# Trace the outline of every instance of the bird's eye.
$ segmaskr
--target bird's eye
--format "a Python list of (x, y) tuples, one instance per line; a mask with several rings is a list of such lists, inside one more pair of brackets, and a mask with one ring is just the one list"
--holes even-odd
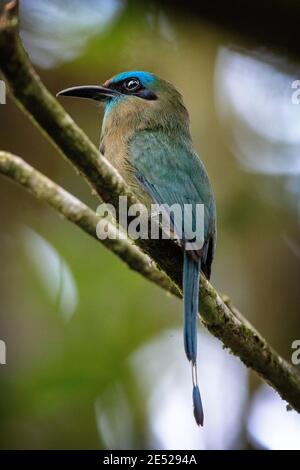
[(139, 80), (135, 78), (132, 78), (125, 81), (124, 80), (123, 86), (126, 91), (134, 91), (138, 89), (141, 85)]

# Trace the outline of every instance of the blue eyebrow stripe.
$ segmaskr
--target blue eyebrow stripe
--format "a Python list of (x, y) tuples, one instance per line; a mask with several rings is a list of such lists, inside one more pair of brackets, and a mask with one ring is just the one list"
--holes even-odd
[(140, 71), (130, 71), (128, 72), (124, 72), (117, 75), (111, 79), (111, 83), (116, 83), (120, 81), (124, 80), (128, 78), (135, 77), (139, 79), (144, 85), (147, 85), (155, 82), (156, 81), (156, 77), (152, 74), (148, 72)]

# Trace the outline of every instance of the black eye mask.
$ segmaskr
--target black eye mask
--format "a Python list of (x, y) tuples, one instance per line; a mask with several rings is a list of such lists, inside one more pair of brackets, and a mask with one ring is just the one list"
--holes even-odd
[[(115, 90), (122, 94), (130, 95), (139, 97), (143, 99), (150, 100), (155, 100), (157, 99), (157, 95), (152, 91), (144, 87), (140, 81), (135, 77), (132, 77), (132, 78), (120, 81), (120, 82), (111, 83), (108, 88)], [(134, 81), (137, 85), (131, 89), (127, 86)]]

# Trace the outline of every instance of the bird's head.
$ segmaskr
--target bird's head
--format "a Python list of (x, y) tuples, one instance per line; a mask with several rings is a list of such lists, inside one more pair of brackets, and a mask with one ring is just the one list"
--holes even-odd
[(168, 129), (180, 126), (188, 129), (188, 114), (183, 104), (182, 98), (179, 92), (168, 82), (151, 73), (142, 71), (131, 71), (121, 73), (104, 82), (101, 86), (96, 85), (88, 86), (79, 86), (68, 88), (59, 92), (56, 96), (65, 96), (88, 99), (98, 102), (104, 105), (105, 116), (105, 121), (109, 121), (109, 126), (113, 123), (120, 125), (134, 126), (136, 128), (154, 128), (158, 126)]

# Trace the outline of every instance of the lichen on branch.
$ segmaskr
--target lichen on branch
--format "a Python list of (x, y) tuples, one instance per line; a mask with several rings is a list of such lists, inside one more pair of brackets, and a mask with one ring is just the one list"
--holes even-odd
[[(18, 34), (17, 7), (5, 11), (5, 17), (0, 18), (0, 68), (10, 87), (12, 96), (17, 104), (37, 126), (42, 133), (47, 136), (59, 151), (86, 180), (94, 192), (100, 199), (113, 204), (117, 209), (119, 196), (127, 196), (129, 204), (138, 202), (118, 173), (98, 151), (81, 129), (77, 126), (43, 84), (34, 70)], [(268, 383), (296, 410), (300, 413), (300, 372), (278, 355), (266, 341), (228, 300), (224, 300), (207, 280), (201, 275), (200, 304), (200, 312), (202, 321), (208, 330), (248, 366), (254, 370)], [(170, 240), (136, 240), (136, 246), (129, 241), (121, 240), (115, 244), (111, 241), (107, 242), (107, 247), (125, 261), (128, 266), (175, 295), (181, 296), (182, 254), (178, 246)], [(95, 238), (97, 215), (80, 201), (74, 202), (74, 197), (28, 165), (24, 161), (5, 152), (0, 152), (0, 173), (9, 177), (30, 191), (34, 196), (48, 204), (86, 232)], [(110, 228), (118, 231), (118, 219), (115, 225)]]

